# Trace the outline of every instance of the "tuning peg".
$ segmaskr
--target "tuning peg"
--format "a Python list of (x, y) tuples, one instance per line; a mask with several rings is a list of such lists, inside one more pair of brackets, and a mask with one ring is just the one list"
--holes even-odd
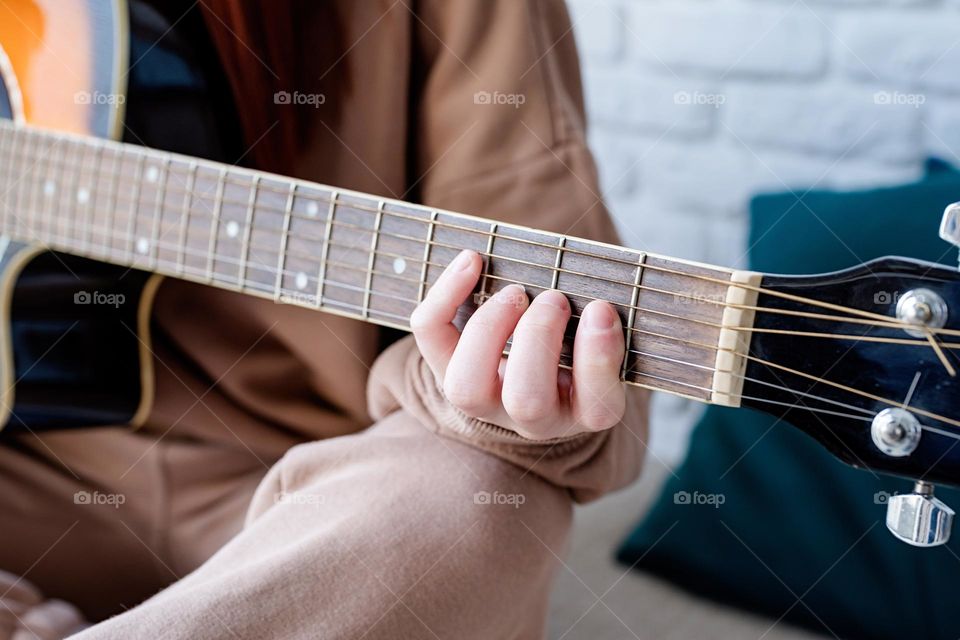
[(942, 239), (955, 245), (960, 247), (960, 202), (956, 202), (949, 205), (945, 208), (940, 227), (939, 234)]
[(912, 493), (890, 496), (887, 503), (886, 525), (893, 535), (903, 542), (918, 547), (932, 547), (941, 545), (949, 541), (954, 513), (952, 509), (933, 495), (933, 485), (921, 481), (916, 482)]
[(939, 234), (942, 239), (956, 246), (960, 247), (960, 201), (949, 205), (945, 208), (940, 227)]

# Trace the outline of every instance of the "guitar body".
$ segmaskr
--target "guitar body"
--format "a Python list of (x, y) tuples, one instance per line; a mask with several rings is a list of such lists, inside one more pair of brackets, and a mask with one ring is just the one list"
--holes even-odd
[[(0, 428), (10, 431), (141, 423), (151, 406), (153, 380), (149, 325), (152, 301), (161, 277), (141, 271), (47, 250), (0, 236)], [(118, 139), (122, 124), (128, 51), (128, 15), (125, 1), (108, 3), (80, 0), (9, 0), (0, 6), (0, 117), (21, 123), (103, 138)]]

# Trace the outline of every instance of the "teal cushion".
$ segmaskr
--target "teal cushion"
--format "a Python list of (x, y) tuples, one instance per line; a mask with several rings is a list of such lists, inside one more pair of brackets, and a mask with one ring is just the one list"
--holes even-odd
[[(960, 533), (945, 547), (921, 550), (895, 540), (884, 526), (886, 496), (911, 489), (909, 481), (856, 470), (837, 461), (808, 436), (762, 413), (710, 406), (694, 430), (687, 459), (669, 480), (656, 504), (618, 550), (617, 557), (624, 564), (655, 573), (700, 594), (818, 630), (826, 635), (857, 638), (959, 638), (960, 628)], [(943, 206), (960, 199), (960, 173), (940, 161), (930, 160), (925, 177), (915, 184), (857, 192), (812, 191), (804, 195), (778, 194), (756, 196), (750, 204), (750, 268), (774, 273), (807, 273), (831, 271), (884, 255), (902, 255), (956, 265), (956, 252), (936, 236)], [(948, 504), (960, 509), (960, 491), (941, 489), (936, 493)]]

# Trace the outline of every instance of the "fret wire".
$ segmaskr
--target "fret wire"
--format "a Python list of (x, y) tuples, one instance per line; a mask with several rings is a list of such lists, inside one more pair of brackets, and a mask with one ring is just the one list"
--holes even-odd
[(486, 260), (484, 260), (482, 265), (481, 284), (480, 292), (481, 300), (487, 295), (488, 279), (489, 272), (491, 268), (495, 235), (499, 226), (497, 222), (492, 221), (486, 247)]
[[(86, 202), (80, 202), (80, 190), (78, 190), (77, 196), (77, 201), (81, 206), (78, 211), (86, 221), (84, 225), (88, 228), (79, 230), (77, 235), (78, 245), (81, 251), (90, 251), (90, 247), (93, 243), (92, 231), (90, 229), (92, 217), (96, 209), (97, 196), (99, 191), (92, 183), (90, 187), (79, 187), (89, 194), (86, 198)], [(90, 145), (93, 149), (94, 161), (93, 177), (91, 181), (98, 180), (101, 166), (104, 147), (96, 142), (97, 138), (93, 138)], [(86, 237), (83, 235), (86, 230)]]
[[(117, 224), (117, 217), (118, 201), (119, 197), (118, 188), (119, 183), (118, 179), (121, 169), (121, 152), (114, 148), (114, 160), (111, 167), (108, 200), (110, 204), (106, 213), (108, 222), (109, 228), (115, 228)], [(112, 257), (114, 253), (114, 242), (111, 240), (106, 243), (107, 247), (106, 253), (108, 257)]]
[(378, 206), (378, 210), (371, 239), (370, 252), (363, 303), (363, 317), (366, 319), (369, 315), (370, 289), (372, 285), (374, 262), (375, 262), (377, 246), (380, 234), (380, 227), (382, 220), (384, 203), (381, 199)]
[(153, 255), (152, 266), (156, 266), (160, 259), (159, 251), (160, 231), (160, 225), (166, 193), (166, 187), (169, 180), (169, 175), (171, 167), (171, 157), (164, 155), (161, 164), (162, 169), (158, 169), (157, 194), (154, 210), (153, 223), (151, 234), (151, 247)]
[(287, 256), (289, 231), (293, 207), (297, 189), (296, 183), (291, 182), (289, 186), (289, 194), (286, 201), (283, 222), (283, 228), (281, 238), (280, 249), (278, 255), (277, 275), (275, 287), (276, 291), (275, 299), (279, 300), (282, 289), (282, 281), (285, 263)]
[(178, 252), (178, 273), (182, 273), (184, 269), (184, 259), (185, 261), (184, 249), (187, 238), (187, 231), (189, 227), (189, 217), (192, 211), (193, 195), (198, 167), (198, 163), (192, 160), (189, 165), (187, 179), (187, 186), (185, 190), (184, 209), (181, 215), (181, 220), (179, 236), (180, 251)]
[[(50, 199), (48, 213), (46, 217), (48, 229), (47, 234), (56, 229), (60, 229), (62, 212), (68, 209), (63, 202), (64, 192), (64, 185), (68, 180), (66, 172), (62, 167), (59, 172), (57, 183), (53, 194)], [(54, 153), (52, 145), (48, 150), (48, 157)], [(66, 156), (68, 149), (63, 149), (63, 155)], [(22, 163), (25, 167), (27, 162), (23, 159)], [(15, 222), (14, 227), (18, 226)]]
[(67, 197), (68, 206), (64, 209), (58, 212), (59, 219), (63, 221), (63, 225), (64, 232), (62, 235), (70, 241), (75, 241), (74, 233), (71, 229), (71, 225), (76, 228), (76, 216), (69, 215), (69, 212), (78, 210), (76, 205), (80, 188), (80, 182), (82, 177), (83, 165), (83, 153), (87, 146), (78, 140), (74, 142), (74, 164), (76, 168), (74, 175), (72, 188), (66, 193)]
[(559, 240), (559, 246), (558, 248), (553, 271), (552, 280), (550, 288), (556, 290), (557, 288), (566, 240), (566, 236), (561, 236)]
[(338, 195), (338, 191), (332, 191), (330, 200), (327, 219), (324, 231), (324, 235), (323, 244), (321, 250), (321, 258), (320, 269), (318, 278), (317, 301), (317, 305), (322, 305), (324, 300), (324, 292), (326, 280), (327, 263), (329, 254), (329, 249), (336, 208), (336, 204)]
[[(32, 235), (33, 239), (41, 244), (45, 244), (45, 238), (56, 225), (56, 212), (61, 209), (56, 206), (61, 197), (64, 178), (63, 171), (56, 172), (52, 169), (48, 160), (46, 169), (47, 179), (51, 179), (49, 175), (54, 174), (56, 179), (51, 181), (53, 186), (50, 196), (42, 198), (37, 210), (37, 219), (33, 226), (34, 231)], [(49, 144), (45, 148), (39, 147), (49, 160), (54, 154), (54, 144)], [(28, 233), (30, 228), (29, 221), (27, 225)], [(45, 186), (39, 189), (45, 192)]]
[(138, 249), (136, 235), (136, 222), (138, 221), (140, 213), (141, 191), (141, 182), (143, 175), (143, 170), (147, 157), (143, 154), (135, 154), (135, 165), (133, 187), (133, 197), (129, 211), (127, 251), (132, 267), (136, 264)]
[[(28, 201), (26, 210), (29, 212), (23, 225), (26, 235), (32, 238), (37, 236), (37, 231), (34, 223), (37, 211), (39, 210), (37, 192), (37, 184), (40, 180), (35, 180), (27, 184), (27, 195)], [(34, 167), (42, 161), (42, 153), (34, 163)], [(36, 173), (47, 173), (44, 171), (40, 171)], [(31, 226), (35, 227), (31, 231)]]
[(640, 289), (642, 282), (643, 265), (646, 259), (646, 253), (642, 251), (637, 265), (628, 317), (625, 334), (625, 351), (623, 364), (620, 377), (625, 378), (629, 364), (630, 347), (632, 343), (632, 331), (635, 321)]
[[(37, 166), (40, 160), (31, 158), (30, 160), (23, 159), (23, 176), (21, 180), (21, 194), (25, 188), (27, 194), (28, 200), (19, 207), (17, 227), (29, 237), (31, 237), (30, 228), (30, 220), (32, 207), (29, 201), (29, 197), (32, 192), (29, 181), (32, 175), (37, 175)], [(24, 145), (28, 142), (24, 136)]]
[(421, 273), (417, 300), (418, 304), (423, 301), (425, 292), (425, 284), (427, 277), (427, 272), (433, 241), (438, 212), (435, 210), (431, 210), (430, 219), (426, 241), (424, 248)]
[[(69, 198), (71, 190), (70, 183), (70, 173), (64, 170), (63, 175), (62, 188), (57, 190), (57, 209), (51, 211), (52, 217), (50, 222), (51, 229), (56, 229), (58, 235), (65, 236), (63, 216), (58, 215), (59, 211), (68, 211), (67, 204), (64, 200)], [(71, 147), (71, 142), (69, 141), (64, 145), (63, 156), (70, 167), (68, 157)]]
[[(55, 205), (60, 196), (62, 185), (62, 171), (56, 178), (52, 191), (49, 196), (41, 198), (37, 210), (36, 220), (32, 222), (33, 229), (32, 238), (43, 239), (54, 225)], [(47, 146), (39, 145), (40, 153), (45, 153), (48, 159), (53, 152), (53, 145), (47, 143)], [(50, 175), (54, 173), (48, 161), (46, 171), (47, 179), (53, 181)], [(31, 225), (29, 220), (27, 224), (28, 234), (30, 231)], [(46, 192), (45, 187), (38, 187), (41, 192)]]
[(256, 202), (260, 178), (259, 174), (254, 174), (252, 180), (249, 199), (241, 250), (243, 257), (243, 263), (240, 267), (238, 276), (239, 280), (238, 284), (241, 289), (245, 288), (247, 265), (249, 261), (250, 241), (254, 216), (254, 209)]
[(222, 213), (223, 201), (223, 196), (226, 184), (227, 168), (220, 166), (218, 173), (218, 180), (217, 187), (214, 199), (214, 209), (212, 213), (208, 239), (207, 272), (206, 278), (208, 282), (213, 282), (214, 278), (213, 268), (219, 232), (220, 221)]
[[(35, 194), (34, 181), (26, 181), (26, 199), (21, 208), (24, 211), (33, 211), (35, 206), (36, 199)], [(23, 216), (15, 226), (23, 230), (24, 234), (30, 235), (30, 216)], [(37, 173), (37, 166), (42, 161), (39, 157), (31, 166), (31, 173)], [(24, 185), (21, 183), (20, 193), (22, 194)]]

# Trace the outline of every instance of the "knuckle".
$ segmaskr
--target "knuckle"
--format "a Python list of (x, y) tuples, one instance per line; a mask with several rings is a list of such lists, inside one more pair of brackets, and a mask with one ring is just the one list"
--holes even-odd
[(541, 394), (533, 394), (514, 391), (505, 391), (502, 397), (503, 408), (516, 423), (529, 426), (539, 424), (548, 420), (554, 413), (555, 403)]
[(465, 384), (447, 377), (444, 381), (443, 386), (443, 393), (449, 403), (461, 411), (473, 417), (480, 415), (487, 408), (489, 403), (485, 393), (479, 390), (477, 386)]

